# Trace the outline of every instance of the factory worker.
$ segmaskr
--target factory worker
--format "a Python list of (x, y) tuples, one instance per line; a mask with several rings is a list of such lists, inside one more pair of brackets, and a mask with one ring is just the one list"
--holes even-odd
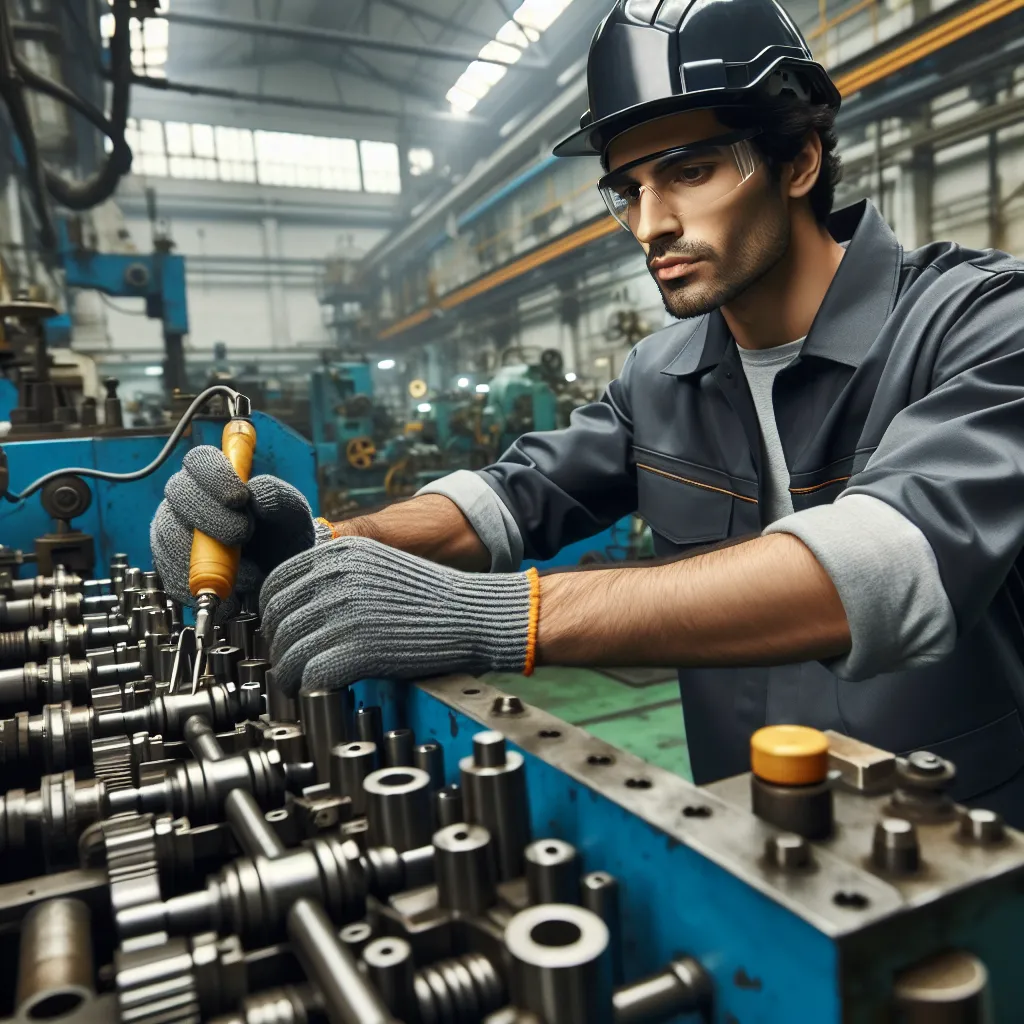
[[(896, 753), (926, 748), (958, 765), (954, 797), (1001, 812), (1024, 827), (1024, 588), (1018, 559), (1024, 539), (1024, 265), (1003, 253), (939, 242), (906, 252), (871, 202), (831, 210), (840, 168), (833, 125), (840, 95), (785, 12), (772, 0), (619, 0), (593, 37), (588, 66), (590, 108), (555, 155), (600, 157), (600, 194), (622, 229), (633, 234), (674, 322), (637, 344), (600, 401), (576, 411), (568, 429), (522, 436), (492, 467), (451, 474), (401, 505), (333, 526), (315, 525), (304, 503), (285, 484), (265, 477), (244, 489), (215, 449), (194, 449), (168, 487), (152, 531), (155, 565), (181, 598), (191, 527), (246, 545), (247, 585), (257, 587), (280, 687), (338, 687), (368, 675), (409, 679), (445, 672), (532, 671), (536, 665), (677, 666), (691, 762), (697, 784), (746, 770), (751, 732), (768, 723), (796, 723), (844, 732)], [(522, 559), (544, 559), (633, 511), (650, 523), (659, 560), (653, 565), (546, 574), (518, 571)]]

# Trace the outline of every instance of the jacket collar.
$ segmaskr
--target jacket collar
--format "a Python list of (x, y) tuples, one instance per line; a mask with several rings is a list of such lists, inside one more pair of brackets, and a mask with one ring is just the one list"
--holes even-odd
[[(860, 365), (894, 307), (902, 262), (902, 247), (873, 204), (866, 199), (833, 214), (828, 221), (829, 230), (837, 242), (848, 243), (846, 253), (820, 307), (801, 353), (801, 358), (816, 357), (836, 362), (855, 368)], [(661, 372), (672, 376), (683, 377), (701, 373), (721, 362), (732, 340), (721, 311), (716, 310), (694, 321), (685, 321), (679, 325), (690, 327), (673, 357)]]

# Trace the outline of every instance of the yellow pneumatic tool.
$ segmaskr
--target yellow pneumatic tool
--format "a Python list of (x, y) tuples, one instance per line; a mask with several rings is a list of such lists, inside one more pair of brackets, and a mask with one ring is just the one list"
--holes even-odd
[[(240, 560), (240, 548), (227, 546), (195, 529), (191, 550), (189, 580), (190, 593), (196, 598), (196, 658), (193, 679), (193, 693), (204, 670), (205, 657), (213, 637), (213, 619), (220, 602), (227, 599), (234, 588)], [(233, 417), (225, 426), (222, 435), (222, 451), (241, 480), (247, 483), (250, 476), (256, 442), (256, 431), (249, 417), (250, 408), (248, 399), (237, 395)]]

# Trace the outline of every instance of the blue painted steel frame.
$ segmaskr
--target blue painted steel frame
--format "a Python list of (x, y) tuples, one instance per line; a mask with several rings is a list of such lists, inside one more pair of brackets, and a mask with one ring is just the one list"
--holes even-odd
[[(838, 1024), (842, 1018), (837, 988), (838, 958), (836, 945), (812, 926), (717, 865), (520, 747), (525, 757), (533, 836), (561, 838), (579, 848), (585, 870), (607, 870), (618, 878), (625, 894), (622, 901), (625, 981), (633, 981), (662, 967), (681, 952), (696, 956), (713, 975), (717, 994), (714, 1020), (722, 1024)], [(459, 781), (458, 760), (472, 753), (471, 735), (486, 727), (415, 686), (369, 680), (355, 686), (357, 703), (382, 705), (385, 728), (412, 727), (419, 743), (435, 739), (444, 746), (446, 783)], [(740, 970), (752, 981), (747, 985), (735, 983)]]
[[(93, 494), (93, 503), (84, 515), (74, 521), (75, 527), (95, 536), (98, 573), (115, 552), (126, 552), (132, 565), (150, 567), (149, 528), (168, 478), (180, 467), (185, 451), (196, 444), (220, 444), (223, 420), (195, 420), (191, 435), (181, 440), (162, 467), (145, 479), (129, 483), (114, 483), (86, 478)], [(19, 491), (46, 472), (79, 466), (121, 473), (135, 471), (154, 459), (167, 440), (167, 435), (155, 435), (73, 437), (30, 441), (7, 440), (3, 445), (9, 464), (11, 490)], [(252, 473), (282, 476), (304, 493), (315, 511), (319, 504), (313, 449), (301, 435), (264, 413), (252, 413), (258, 439)], [(36, 494), (17, 505), (0, 501), (0, 542), (27, 551), (33, 549), (35, 538), (54, 528)]]
[[(979, 956), (991, 973), (994, 1024), (1018, 1024), (1024, 1017), (1024, 973), (1019, 970), (1019, 938), (1024, 918), (1024, 886), (1020, 869), (948, 897), (930, 910), (915, 910), (910, 900), (899, 912), (862, 927), (829, 933), (785, 905), (786, 880), (765, 891), (680, 839), (667, 822), (682, 820), (682, 806), (701, 792), (682, 783), (658, 810), (663, 828), (632, 812), (630, 799), (613, 799), (517, 744), (525, 759), (533, 836), (562, 838), (580, 849), (585, 870), (606, 870), (618, 877), (625, 893), (622, 903), (625, 979), (628, 983), (662, 968), (672, 957), (684, 952), (696, 956), (713, 977), (716, 990), (713, 1024), (876, 1024), (889, 1019), (893, 974), (943, 949), (960, 948)], [(444, 746), (446, 782), (459, 781), (458, 760), (471, 754), (472, 734), (497, 724), (492, 718), (485, 723), (420, 686), (373, 680), (355, 686), (356, 701), (383, 707), (385, 728), (412, 727), (420, 743), (434, 738)], [(456, 703), (491, 700), (487, 686), (468, 677), (437, 684)], [(557, 743), (573, 743), (575, 728), (564, 724)], [(545, 729), (558, 721), (545, 715)]]

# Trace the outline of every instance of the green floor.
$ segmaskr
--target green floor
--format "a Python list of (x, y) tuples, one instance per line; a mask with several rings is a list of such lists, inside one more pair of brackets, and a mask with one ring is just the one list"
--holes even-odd
[(674, 680), (641, 687), (632, 687), (601, 673), (585, 669), (542, 667), (531, 677), (499, 673), (492, 673), (484, 677), (491, 684), (584, 729), (603, 740), (637, 755), (651, 763), (691, 779), (690, 767), (679, 698), (678, 683)]

